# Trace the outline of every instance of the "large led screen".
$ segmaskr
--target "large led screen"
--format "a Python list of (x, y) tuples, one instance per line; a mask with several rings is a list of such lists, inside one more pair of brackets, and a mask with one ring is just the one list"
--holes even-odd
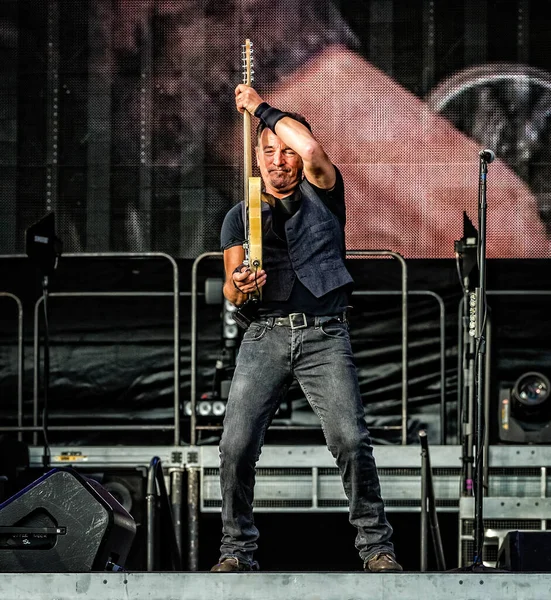
[[(350, 250), (389, 249), (409, 258), (453, 258), (454, 241), (462, 237), (464, 211), (476, 226), (483, 197), (487, 204), (486, 248), (489, 258), (541, 258), (549, 256), (551, 227), (550, 177), (551, 49), (546, 3), (533, 1), (323, 0), (233, 0), (4, 0), (0, 5), (0, 254), (23, 252), (25, 228), (53, 210), (65, 252), (166, 252), (180, 258), (194, 258), (204, 252), (219, 250), (219, 231), (225, 212), (241, 199), (243, 171), (243, 138), (240, 115), (233, 104), (233, 89), (241, 80), (241, 46), (248, 37), (254, 44), (255, 87), (268, 102), (282, 110), (303, 113), (344, 177), (347, 197), (347, 245)], [(482, 173), (479, 153), (488, 148), (497, 158)]]

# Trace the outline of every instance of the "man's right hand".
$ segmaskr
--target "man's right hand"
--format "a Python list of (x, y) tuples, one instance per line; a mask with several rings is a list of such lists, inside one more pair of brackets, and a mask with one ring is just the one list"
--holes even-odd
[(263, 100), (253, 87), (243, 84), (239, 84), (235, 89), (235, 100), (237, 109), (240, 113), (244, 113), (246, 109), (253, 116), (258, 107), (263, 101)]

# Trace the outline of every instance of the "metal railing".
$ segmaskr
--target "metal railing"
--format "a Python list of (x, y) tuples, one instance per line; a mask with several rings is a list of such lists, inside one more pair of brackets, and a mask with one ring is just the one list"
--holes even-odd
[[(362, 258), (380, 256), (394, 258), (400, 262), (402, 269), (400, 294), (402, 298), (401, 308), (402, 322), (402, 372), (401, 387), (402, 391), (401, 408), (401, 426), (387, 426), (386, 429), (400, 428), (402, 445), (407, 445), (408, 393), (408, 303), (407, 278), (407, 266), (403, 257), (398, 253), (388, 250), (356, 250), (347, 252), (347, 257)], [(197, 391), (197, 348), (198, 338), (197, 305), (198, 287), (197, 278), (199, 265), (204, 259), (223, 258), (223, 252), (207, 252), (197, 257), (193, 264), (192, 271), (192, 284), (191, 289), (192, 293), (191, 312), (191, 348), (190, 419), (190, 438), (192, 446), (196, 445), (198, 428), (196, 411)], [(292, 428), (290, 425), (285, 428)]]
[[(18, 315), (17, 338), (17, 425), (16, 429), (18, 433), (18, 440), (21, 441), (23, 433), (21, 429), (23, 426), (23, 379), (24, 357), (23, 330), (23, 306), (19, 297), (9, 292), (0, 292), (0, 297), (8, 298), (16, 302)], [(0, 428), (0, 431), (5, 430), (4, 428)]]
[[(162, 430), (172, 429), (174, 433), (174, 445), (180, 445), (180, 312), (179, 273), (178, 266), (174, 258), (166, 253), (158, 252), (108, 252), (104, 253), (68, 253), (62, 255), (62, 259), (97, 258), (148, 259), (162, 258), (168, 260), (171, 264), (173, 273), (172, 282), (172, 292), (152, 292), (148, 291), (136, 292), (79, 292), (49, 293), (48, 298), (63, 297), (137, 297), (173, 296), (173, 325), (174, 385), (174, 417), (172, 425), (86, 425), (79, 426), (71, 425), (47, 426), (50, 431), (85, 431), (104, 430), (119, 431)], [(33, 395), (33, 426), (23, 426), (22, 399), (20, 403), (21, 408), (18, 417), (19, 421), (17, 427), (0, 427), (0, 431), (16, 431), (20, 434), (27, 432), (34, 432), (34, 444), (37, 444), (38, 432), (43, 429), (38, 423), (39, 385), (39, 309), (44, 300), (42, 296), (36, 301), (34, 313), (34, 353), (33, 368), (34, 372)], [(27, 259), (27, 255), (0, 255), (0, 258), (23, 258)]]
[(402, 339), (402, 405), (401, 440), (402, 445), (407, 445), (408, 393), (408, 288), (408, 280), (407, 265), (405, 260), (402, 255), (396, 252), (388, 250), (355, 250), (346, 252), (347, 257), (362, 258), (372, 256), (386, 256), (394, 258), (400, 262), (402, 272), (401, 281), (401, 291)]
[(198, 256), (193, 263), (191, 277), (192, 277), (191, 288), (191, 348), (190, 381), (190, 404), (191, 408), (190, 427), (190, 445), (195, 446), (197, 441), (196, 412), (197, 386), (197, 353), (198, 331), (197, 306), (198, 290), (197, 276), (198, 272), (198, 266), (204, 259), (223, 258), (223, 252), (207, 252)]
[[(441, 425), (440, 444), (446, 444), (447, 412), (446, 409), (446, 390), (445, 367), (445, 354), (446, 350), (445, 341), (445, 322), (446, 314), (444, 301), (440, 295), (430, 290), (419, 290), (411, 291), (407, 290), (407, 296), (428, 296), (434, 298), (438, 304), (439, 312), (439, 335), (440, 339), (439, 348), (439, 365), (440, 387), (440, 421)], [(368, 296), (401, 295), (402, 291), (382, 290), (360, 290), (354, 292), (354, 295)], [(407, 418), (407, 408), (406, 410), (406, 420)], [(401, 371), (404, 372), (403, 366)], [(406, 343), (408, 338), (406, 335)], [(405, 371), (407, 374), (407, 366)]]

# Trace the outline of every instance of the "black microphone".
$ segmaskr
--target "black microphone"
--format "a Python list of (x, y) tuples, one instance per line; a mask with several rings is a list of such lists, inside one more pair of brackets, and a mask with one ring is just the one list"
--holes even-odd
[(479, 155), (485, 162), (490, 163), (495, 159), (495, 154), (492, 150), (486, 149), (479, 151)]

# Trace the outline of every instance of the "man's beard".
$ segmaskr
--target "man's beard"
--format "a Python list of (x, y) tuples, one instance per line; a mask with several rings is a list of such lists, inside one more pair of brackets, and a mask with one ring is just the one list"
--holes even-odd
[(283, 170), (279, 171), (269, 171), (269, 182), (272, 187), (276, 190), (280, 192), (284, 192), (287, 190), (293, 190), (300, 181), (300, 176), (298, 173), (296, 177), (292, 177), (290, 170)]

